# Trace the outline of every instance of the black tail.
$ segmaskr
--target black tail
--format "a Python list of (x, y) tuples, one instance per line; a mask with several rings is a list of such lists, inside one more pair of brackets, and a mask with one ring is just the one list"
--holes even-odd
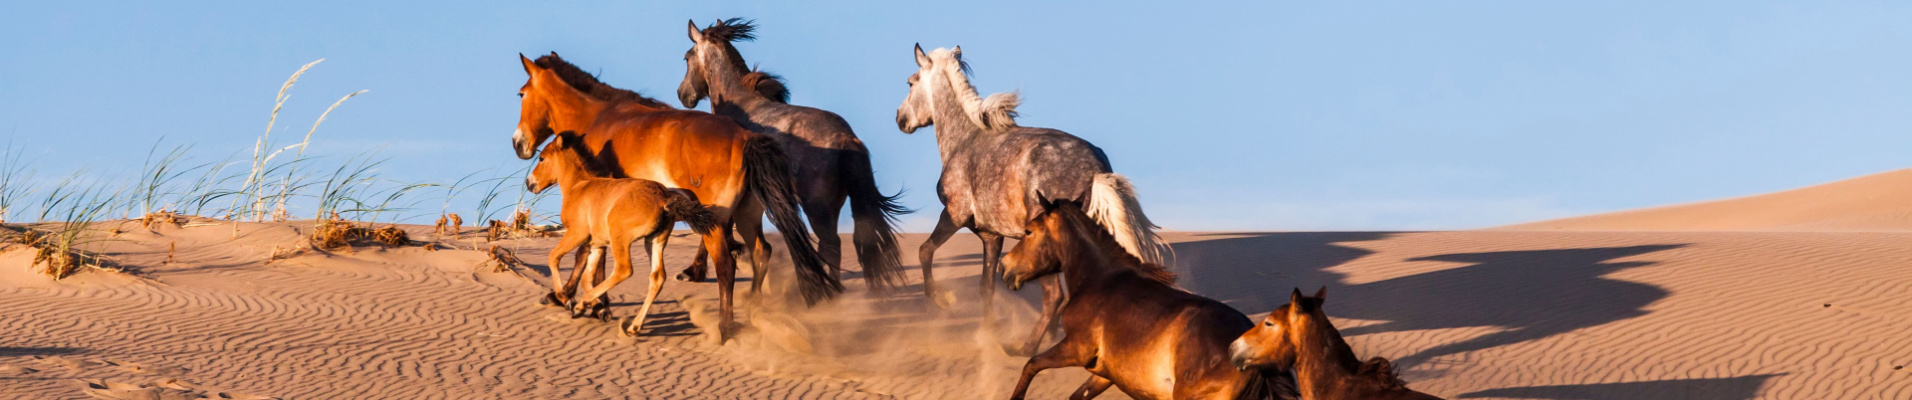
[(686, 194), (683, 190), (666, 189), (664, 211), (673, 219), (685, 223), (695, 232), (700, 235), (707, 235), (715, 225), (715, 218), (708, 208), (695, 199), (693, 195)]
[(754, 135), (745, 143), (744, 156), (745, 181), (748, 191), (757, 198), (765, 208), (773, 225), (782, 233), (799, 279), (801, 292), (806, 302), (812, 304), (841, 292), (843, 287), (833, 274), (827, 272), (825, 263), (815, 248), (809, 230), (800, 217), (798, 197), (791, 176), (786, 156), (778, 143), (769, 137)]
[(900, 205), (899, 200), (903, 193), (899, 190), (896, 195), (886, 196), (880, 192), (875, 182), (870, 160), (866, 148), (843, 152), (845, 156), (840, 158), (842, 170), (849, 172), (846, 181), (855, 226), (853, 240), (859, 263), (864, 271), (865, 279), (872, 289), (884, 288), (902, 285), (905, 279), (896, 232), (897, 216), (914, 212)]

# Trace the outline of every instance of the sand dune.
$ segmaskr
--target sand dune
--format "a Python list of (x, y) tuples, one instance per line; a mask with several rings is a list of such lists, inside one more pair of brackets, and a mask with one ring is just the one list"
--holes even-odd
[(1515, 225), (1496, 229), (1511, 230), (1621, 231), (1912, 231), (1912, 169), (1881, 173), (1798, 189), (1746, 197), (1618, 212)]
[[(996, 348), (1026, 331), (1036, 290), (997, 303), (1012, 320), (995, 333), (980, 331), (974, 291), (979, 246), (965, 235), (943, 250), (939, 278), (957, 290), (953, 307), (940, 309), (910, 288), (890, 294), (853, 293), (812, 310), (784, 310), (776, 290), (744, 315), (752, 327), (721, 348), (704, 342), (714, 285), (671, 282), (644, 339), (622, 338), (610, 323), (570, 319), (559, 311), (536, 305), (549, 238), (501, 242), (535, 265), (519, 274), (491, 270), (469, 240), (443, 240), (461, 250), (367, 249), (263, 262), (273, 247), (297, 244), (302, 224), (245, 224), (236, 241), (229, 225), (127, 232), (110, 245), (110, 254), (142, 270), (144, 279), (89, 272), (57, 283), (25, 271), (26, 252), (0, 251), (0, 398), (139, 398), (148, 394), (245, 398), (994, 398), (1006, 396), (1023, 360)], [(1452, 398), (1633, 399), (1911, 399), (1912, 357), (1912, 268), (1898, 268), (1912, 258), (1912, 232), (1495, 232), (1404, 233), (1173, 233), (1183, 286), (1255, 314), (1279, 305), (1292, 287), (1329, 286), (1328, 309), (1361, 355), (1395, 357), (1413, 388)], [(1038, 377), (1031, 398), (1061, 398), (1087, 375), (1065, 368)], [(619, 315), (634, 312), (643, 284), (637, 279), (613, 292)], [(693, 252), (687, 237), (673, 241), (667, 262), (680, 267)], [(176, 263), (164, 264), (168, 244), (176, 244)], [(911, 234), (904, 246), (913, 250), (923, 237)]]

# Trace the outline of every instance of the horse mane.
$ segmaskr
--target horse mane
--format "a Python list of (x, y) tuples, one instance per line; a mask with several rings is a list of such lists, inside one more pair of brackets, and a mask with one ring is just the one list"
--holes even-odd
[(742, 76), (739, 80), (744, 87), (751, 89), (760, 95), (772, 101), (789, 104), (790, 93), (782, 77), (778, 75), (761, 71), (753, 71)]
[(554, 53), (542, 56), (533, 61), (537, 66), (551, 70), (567, 84), (591, 97), (601, 101), (614, 102), (633, 102), (654, 108), (671, 109), (672, 107), (665, 103), (642, 95), (636, 92), (614, 87), (598, 80), (595, 76), (564, 60)]
[(756, 28), (754, 21), (738, 17), (717, 21), (702, 30), (704, 41), (708, 43), (720, 43), (733, 67), (740, 71), (748, 69), (741, 54), (732, 43), (743, 41), (751, 41), (755, 39), (754, 32)]
[(1388, 359), (1381, 357), (1374, 357), (1362, 363), (1357, 369), (1355, 375), (1362, 378), (1363, 384), (1370, 385), (1375, 389), (1382, 390), (1406, 390), (1406, 383), (1399, 378), (1397, 372)]
[(958, 102), (972, 122), (985, 131), (1003, 131), (1018, 125), (1015, 119), (1020, 115), (1015, 109), (1020, 105), (1020, 94), (1016, 92), (990, 94), (987, 98), (981, 97), (969, 80), (970, 66), (961, 58), (960, 47), (954, 50), (939, 48), (927, 53), (955, 89)]
[(1078, 206), (1071, 202), (1066, 202), (1061, 205), (1045, 212), (1060, 215), (1073, 230), (1078, 233), (1077, 237), (1085, 239), (1119, 264), (1128, 267), (1142, 277), (1172, 287), (1176, 286), (1176, 275), (1159, 264), (1148, 263), (1129, 253), (1117, 242), (1115, 237), (1099, 224), (1089, 218), (1087, 214)]
[(580, 138), (573, 133), (567, 131), (549, 144), (546, 149), (547, 153), (554, 148), (571, 152), (572, 161), (576, 167), (582, 170), (591, 177), (613, 177), (614, 173), (598, 163), (594, 154), (591, 153), (589, 147), (577, 142)]

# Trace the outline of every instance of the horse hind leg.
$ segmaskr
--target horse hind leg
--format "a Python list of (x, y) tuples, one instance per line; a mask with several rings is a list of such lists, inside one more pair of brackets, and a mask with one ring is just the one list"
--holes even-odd
[(932, 272), (932, 268), (936, 250), (955, 234), (960, 227), (952, 220), (948, 211), (944, 209), (941, 213), (936, 226), (929, 236), (919, 249), (919, 264), (922, 270), (924, 285), (924, 294), (940, 307), (948, 307), (952, 305), (953, 299), (948, 300), (938, 297)]
[(665, 277), (666, 271), (662, 261), (665, 247), (669, 237), (668, 231), (654, 235), (649, 239), (645, 250), (651, 265), (651, 270), (649, 274), (650, 285), (644, 302), (637, 315), (624, 318), (621, 328), (624, 334), (628, 336), (637, 336), (648, 316), (654, 301), (660, 293), (667, 281)]
[[(803, 211), (817, 240), (816, 245), (817, 251), (832, 274), (841, 282), (843, 276), (842, 259), (843, 261), (842, 242), (839, 232), (838, 220), (845, 196), (838, 194), (835, 201), (815, 201), (804, 204)], [(866, 274), (865, 278), (874, 289), (878, 282)]]

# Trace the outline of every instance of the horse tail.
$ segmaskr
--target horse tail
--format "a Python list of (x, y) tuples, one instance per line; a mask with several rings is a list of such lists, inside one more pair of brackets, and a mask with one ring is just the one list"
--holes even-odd
[(860, 151), (846, 151), (841, 165), (848, 174), (846, 183), (855, 227), (852, 241), (866, 280), (872, 288), (899, 286), (905, 280), (896, 232), (897, 216), (914, 212), (900, 205), (901, 190), (894, 195), (887, 196), (881, 193), (876, 184), (867, 149)]
[(707, 235), (715, 225), (715, 217), (709, 209), (684, 191), (675, 189), (664, 189), (665, 199), (664, 211), (673, 219), (685, 223), (695, 232), (700, 235)]
[(813, 304), (841, 292), (843, 287), (833, 274), (828, 273), (823, 260), (814, 245), (808, 228), (803, 223), (798, 211), (799, 203), (785, 153), (775, 139), (761, 135), (751, 135), (744, 145), (743, 163), (747, 190), (761, 202), (774, 226), (782, 233), (797, 273), (802, 294), (807, 304)]
[[(1109, 231), (1126, 251), (1146, 264), (1153, 264), (1159, 267), (1165, 261), (1164, 252), (1167, 247), (1153, 231), (1156, 227), (1142, 211), (1133, 187), (1124, 176), (1113, 173), (1101, 173), (1094, 176), (1091, 193), (1086, 211), (1088, 215)], [(1169, 274), (1165, 281), (1172, 284), (1174, 277), (1168, 271), (1162, 270), (1154, 274)], [(1164, 280), (1162, 276), (1151, 276), (1158, 280)]]

